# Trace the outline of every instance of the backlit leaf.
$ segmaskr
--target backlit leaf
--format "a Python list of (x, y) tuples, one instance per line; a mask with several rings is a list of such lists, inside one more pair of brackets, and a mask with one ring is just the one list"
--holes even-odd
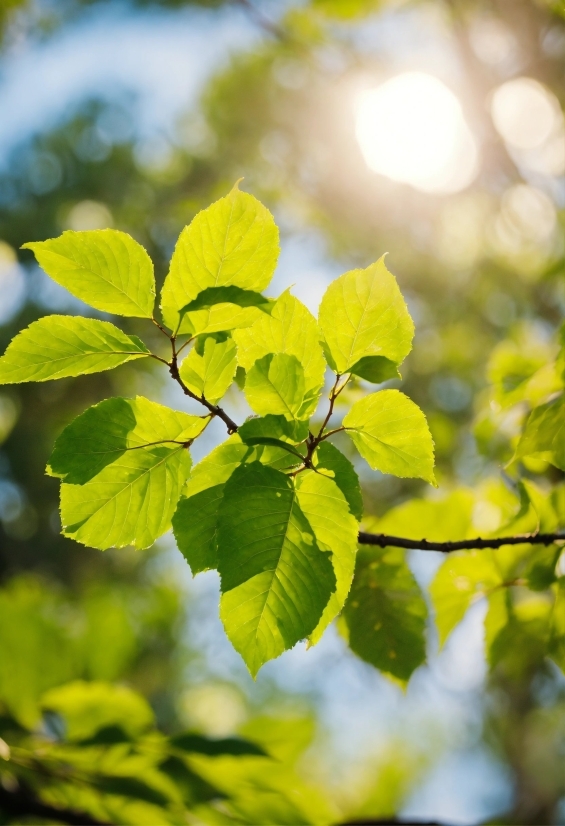
[(430, 593), (434, 608), (436, 624), (438, 630), (440, 646), (443, 646), (451, 632), (461, 621), (472, 603), (503, 582), (502, 578), (496, 566), (492, 552), (487, 549), (477, 551), (468, 551), (449, 554), (439, 569), (430, 587)]
[(202, 334), (228, 330), (249, 326), (260, 317), (261, 313), (270, 313), (275, 300), (266, 298), (260, 293), (234, 286), (225, 287), (209, 287), (201, 292), (181, 310), (182, 326), (183, 331), (201, 335)]
[(334, 281), (328, 288), (320, 305), (319, 322), (325, 342), (334, 363), (332, 367), (340, 374), (349, 373), (356, 364), (359, 371), (359, 361), (372, 356), (380, 356), (398, 366), (410, 352), (414, 330), (414, 326), (394, 276), (387, 270), (383, 258), (366, 269), (350, 271)]
[(207, 419), (172, 410), (149, 401), (141, 396), (134, 399), (112, 398), (93, 406), (80, 415), (65, 428), (56, 441), (48, 468), (48, 473), (71, 485), (83, 485), (96, 477), (104, 468), (120, 459), (128, 452), (141, 450), (147, 445), (156, 446), (163, 443), (170, 449), (177, 449), (184, 442), (197, 437), (207, 423)]
[[(258, 461), (278, 467), (296, 463), (297, 459), (285, 450), (275, 446), (256, 445), (252, 446), (243, 443), (239, 433), (233, 435), (216, 448), (193, 468), (172, 521), (173, 529), (178, 546), (190, 565), (193, 575), (203, 571), (217, 568), (217, 534), (218, 512), (223, 496), (225, 484), (239, 466), (243, 464)], [(272, 416), (275, 421), (281, 418)]]
[(236, 346), (232, 339), (217, 341), (212, 337), (205, 337), (202, 356), (194, 347), (183, 361), (179, 370), (181, 378), (190, 390), (199, 396), (204, 396), (211, 404), (216, 404), (223, 396), (233, 381), (237, 365), (236, 358)]
[(93, 736), (99, 731), (111, 725), (119, 725), (128, 736), (138, 735), (154, 724), (154, 715), (146, 700), (130, 688), (103, 682), (95, 682), (75, 681), (52, 689), (43, 695), (41, 702), (43, 709), (57, 712), (64, 718), (66, 725), (66, 736), (68, 740), (81, 741)]
[(172, 330), (176, 330), (180, 323), (180, 332), (193, 332), (190, 321), (183, 322), (179, 313), (202, 292), (210, 288), (235, 286), (248, 291), (260, 292), (267, 287), (272, 277), (279, 254), (278, 231), (271, 214), (259, 201), (249, 194), (239, 191), (237, 184), (230, 193), (199, 213), (182, 232), (177, 242), (162, 294), (162, 308), (164, 321)]
[(11, 341), (5, 353), (0, 359), (0, 384), (40, 381), (75, 376), (108, 370), (132, 360), (148, 356), (150, 352), (139, 338), (127, 335), (110, 323), (88, 318), (53, 315), (35, 321)]
[(330, 552), (336, 580), (336, 589), (325, 608), (319, 623), (309, 637), (310, 644), (317, 644), (327, 627), (342, 609), (350, 589), (354, 571), (357, 548), (358, 524), (355, 518), (350, 512), (346, 498), (334, 480), (313, 471), (306, 471), (296, 476), (296, 487), (298, 503), (314, 532), (319, 549)]
[(358, 476), (352, 464), (334, 445), (327, 441), (323, 441), (319, 446), (314, 457), (316, 469), (321, 473), (332, 478), (345, 497), (349, 506), (350, 511), (356, 519), (360, 521), (363, 515), (363, 500)]
[(254, 411), (261, 415), (273, 414), (281, 415), (290, 420), (298, 418), (304, 400), (305, 388), (304, 370), (296, 357), (285, 353), (267, 354), (256, 362), (247, 372), (245, 388), (245, 395), (249, 404)]
[(401, 477), (416, 477), (435, 484), (433, 469), (434, 463), (433, 441), (424, 415), (418, 406), (402, 393), (395, 390), (386, 390), (367, 396), (355, 403), (343, 419), (343, 424), (360, 453), (373, 469)]
[(281, 473), (255, 462), (237, 469), (227, 484), (220, 510), (218, 538), (218, 568), (221, 578), (222, 595), (220, 612), (226, 633), (254, 677), (265, 662), (276, 657), (310, 634), (317, 625), (337, 583), (329, 554), (319, 549), (314, 531), (302, 511), (291, 479)]
[(275, 303), (270, 316), (264, 314), (250, 327), (233, 331), (233, 336), (238, 348), (238, 363), (248, 371), (256, 361), (271, 353), (283, 353), (296, 357), (304, 370), (305, 388), (305, 401), (299, 416), (306, 418), (315, 410), (324, 381), (326, 365), (319, 342), (319, 332), (315, 319), (303, 304), (286, 290)]
[(77, 232), (68, 230), (59, 237), (42, 242), (33, 242), (23, 245), (23, 249), (32, 249), (40, 265), (51, 278), (78, 298), (99, 310), (119, 315), (151, 318), (155, 299), (155, 284), (152, 262), (144, 248), (126, 233), (111, 229)]
[(260, 417), (253, 417), (247, 420), (238, 430), (238, 434), (243, 442), (250, 443), (248, 439), (260, 437), (272, 437), (296, 445), (302, 443), (307, 439), (309, 431), (308, 422), (295, 420), (291, 421), (280, 415), (267, 414), (266, 416)]
[(527, 420), (525, 428), (517, 447), (516, 457), (521, 458), (532, 455), (545, 459), (561, 469), (565, 469), (565, 397), (561, 396), (555, 400), (534, 409)]
[[(202, 419), (195, 423), (196, 417), (177, 412), (139, 397), (134, 400), (128, 400), (135, 423), (134, 427), (130, 416), (120, 409), (121, 419), (116, 440), (122, 440), (125, 429), (132, 424), (132, 430), (127, 433), (127, 450), (118, 449), (115, 460), (105, 465), (98, 473), (82, 484), (63, 483), (61, 487), (61, 516), (64, 534), (84, 544), (103, 549), (131, 544), (139, 548), (149, 547), (157, 538), (169, 529), (182, 487), (188, 476), (191, 464), (190, 455), (183, 443), (194, 438), (196, 429), (206, 422)], [(75, 479), (81, 472), (73, 444), (75, 440), (72, 431), (65, 444), (71, 446), (67, 454), (60, 452), (50, 470), (62, 475), (67, 472)], [(104, 444), (114, 451), (114, 436), (109, 425), (109, 436)], [(86, 451), (95, 452), (96, 438), (95, 433)], [(102, 421), (107, 423), (107, 409), (102, 402)], [(92, 461), (89, 466), (89, 474), (94, 469)]]

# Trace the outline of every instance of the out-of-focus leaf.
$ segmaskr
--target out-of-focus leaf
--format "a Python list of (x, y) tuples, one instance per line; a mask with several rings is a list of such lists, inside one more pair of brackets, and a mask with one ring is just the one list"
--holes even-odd
[(241, 733), (262, 746), (265, 752), (277, 760), (287, 763), (293, 764), (312, 742), (315, 732), (314, 720), (310, 717), (287, 716), (281, 717), (270, 717), (263, 714), (250, 720), (240, 729)]
[(128, 735), (132, 737), (139, 735), (154, 724), (154, 715), (146, 700), (140, 695), (127, 687), (103, 682), (95, 682), (75, 681), (50, 690), (43, 695), (41, 702), (43, 709), (56, 712), (62, 716), (66, 724), (66, 738), (71, 741), (83, 741), (94, 736), (99, 731), (113, 725), (119, 726)]
[(206, 737), (192, 732), (171, 736), (170, 741), (171, 746), (184, 752), (204, 754), (211, 756), (222, 755), (253, 755), (266, 756), (266, 752), (259, 746), (254, 743), (239, 737), (232, 737), (215, 739)]
[(468, 551), (449, 554), (439, 569), (430, 587), (430, 592), (434, 608), (436, 624), (438, 630), (440, 646), (444, 644), (450, 634), (463, 618), (473, 601), (501, 584), (503, 580), (491, 551), (487, 550)]
[(54, 596), (46, 594), (36, 581), (25, 579), (14, 579), (0, 591), (0, 695), (0, 702), (22, 726), (33, 728), (40, 718), (39, 700), (44, 691), (73, 677), (77, 670), (76, 652), (64, 630), (63, 624), (57, 621), (60, 609)]
[(363, 659), (398, 680), (406, 683), (415, 669), (424, 662), (426, 657), (425, 636), (427, 609), (423, 595), (405, 560), (405, 552), (398, 548), (359, 550), (354, 580), (345, 607), (343, 616), (347, 627), (349, 644), (352, 650)]
[(561, 396), (555, 400), (534, 409), (528, 419), (523, 433), (517, 447), (516, 458), (521, 458), (532, 455), (542, 458), (550, 462), (560, 469), (565, 470), (565, 397)]

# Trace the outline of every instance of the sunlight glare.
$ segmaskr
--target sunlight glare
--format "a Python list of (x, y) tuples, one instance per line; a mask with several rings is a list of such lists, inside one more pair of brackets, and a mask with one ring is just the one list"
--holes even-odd
[(406, 183), (424, 192), (439, 193), (452, 193), (466, 188), (474, 179), (478, 170), (478, 152), (475, 142), (465, 121), (460, 103), (452, 92), (437, 78), (421, 72), (407, 72), (392, 78), (376, 88), (362, 92), (357, 99), (356, 116), (356, 136), (367, 165), (373, 170), (393, 180)]

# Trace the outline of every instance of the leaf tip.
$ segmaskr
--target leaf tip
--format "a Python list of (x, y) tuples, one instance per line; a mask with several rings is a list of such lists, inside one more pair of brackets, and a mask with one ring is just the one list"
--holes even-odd
[(236, 181), (233, 186), (231, 191), (230, 194), (236, 193), (240, 191), (239, 188), (240, 183), (244, 180), (243, 176), (236, 180)]

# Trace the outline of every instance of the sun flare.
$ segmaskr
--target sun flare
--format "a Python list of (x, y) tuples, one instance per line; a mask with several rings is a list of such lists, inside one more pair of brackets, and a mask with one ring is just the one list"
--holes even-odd
[(408, 72), (393, 77), (376, 88), (362, 92), (356, 102), (356, 135), (367, 165), (373, 170), (393, 180), (406, 183), (424, 192), (447, 193), (461, 191), (472, 182), (478, 172), (478, 153), (476, 144), (464, 118), (461, 106), (454, 94), (437, 78), (421, 72)]

